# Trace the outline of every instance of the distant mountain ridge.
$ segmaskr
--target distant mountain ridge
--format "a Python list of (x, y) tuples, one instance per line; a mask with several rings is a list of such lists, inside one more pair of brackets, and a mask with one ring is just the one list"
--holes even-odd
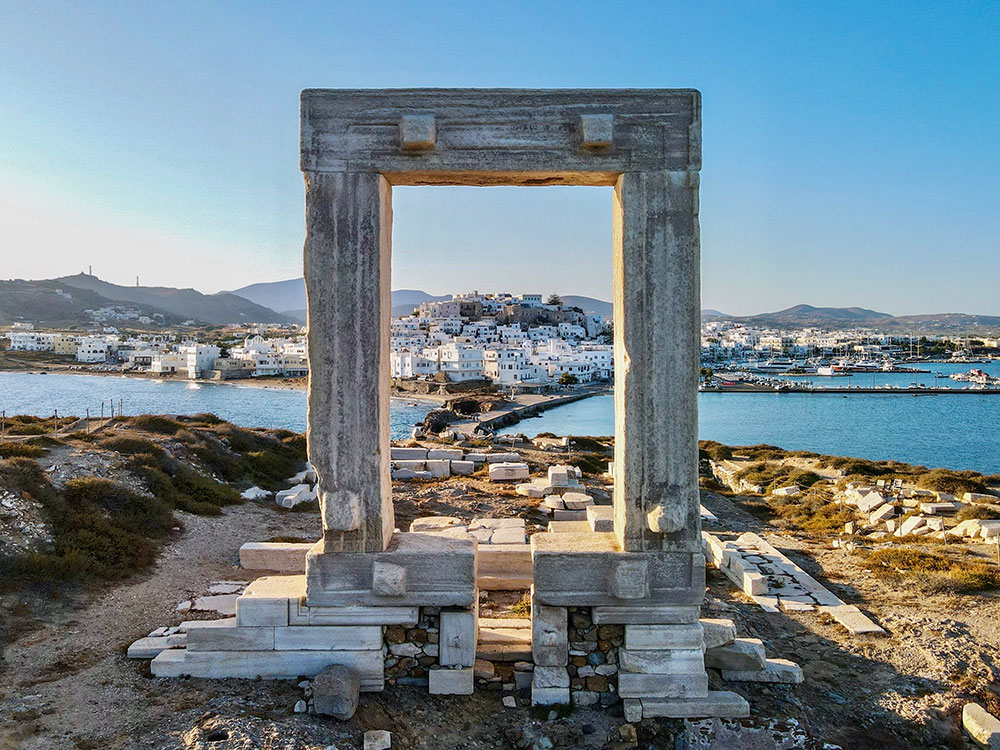
[(1000, 331), (1000, 316), (973, 315), (962, 313), (944, 313), (897, 316), (860, 307), (817, 307), (805, 304), (800, 304), (780, 311), (743, 316), (702, 313), (704, 320), (724, 320), (762, 327), (793, 329), (814, 327), (839, 329), (860, 327), (895, 333), (918, 332), (970, 332), (978, 329)]
[(179, 289), (169, 287), (121, 286), (104, 281), (95, 276), (80, 273), (75, 275), (57, 278), (50, 281), (70, 288), (88, 290), (110, 300), (148, 306), (183, 320), (190, 319), (211, 324), (249, 323), (254, 322), (291, 323), (296, 321), (269, 308), (255, 303), (241, 296), (224, 292), (207, 295), (191, 288)]
[[(306, 293), (304, 279), (300, 277), (283, 281), (257, 283), (228, 292), (228, 294), (238, 295), (259, 305), (278, 311), (303, 323), (306, 318)], [(405, 315), (424, 301), (441, 301), (450, 299), (452, 295), (435, 296), (419, 290), (392, 290), (392, 316)]]

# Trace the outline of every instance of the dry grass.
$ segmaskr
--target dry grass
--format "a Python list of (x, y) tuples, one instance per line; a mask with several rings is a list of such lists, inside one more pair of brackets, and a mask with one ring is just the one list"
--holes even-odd
[(865, 553), (865, 564), (871, 567), (873, 576), (884, 580), (903, 581), (927, 593), (975, 593), (1000, 588), (1000, 572), (995, 565), (969, 560), (959, 560), (944, 554), (923, 550), (910, 546), (895, 546), (875, 550)]

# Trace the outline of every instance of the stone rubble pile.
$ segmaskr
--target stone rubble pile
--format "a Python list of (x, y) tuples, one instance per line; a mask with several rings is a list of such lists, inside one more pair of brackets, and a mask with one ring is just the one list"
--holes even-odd
[(466, 452), (460, 448), (390, 447), (391, 471), (392, 480), (403, 480), (445, 478), (454, 475), (466, 476), (474, 473), (484, 465), (489, 465), (490, 481), (511, 481), (499, 476), (504, 472), (498, 471), (494, 480), (494, 467), (498, 465), (517, 464), (527, 470), (527, 464), (521, 464), (521, 455), (510, 452)]
[(853, 634), (885, 634), (884, 630), (869, 619), (855, 606), (846, 604), (792, 561), (755, 533), (744, 533), (734, 541), (724, 541), (709, 532), (701, 532), (706, 560), (720, 570), (742, 591), (768, 612), (789, 611), (819, 611), (830, 615)]
[(43, 505), (27, 494), (0, 490), (0, 556), (13, 556), (29, 554), (39, 551), (54, 541), (52, 532), (45, 520)]

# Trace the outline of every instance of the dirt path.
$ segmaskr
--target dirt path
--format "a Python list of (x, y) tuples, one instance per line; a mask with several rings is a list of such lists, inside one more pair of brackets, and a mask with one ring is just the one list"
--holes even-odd
[(176, 541), (165, 548), (154, 570), (146, 576), (93, 597), (81, 597), (79, 601), (52, 600), (42, 596), (22, 596), (19, 608), (26, 619), (35, 621), (38, 627), (20, 636), (4, 650), (0, 683), (0, 748), (127, 747), (133, 737), (158, 733), (154, 727), (183, 706), (197, 711), (210, 695), (199, 690), (189, 691), (183, 681), (161, 681), (148, 678), (148, 663), (128, 660), (123, 656), (128, 644), (159, 626), (177, 624), (185, 617), (175, 609), (179, 600), (204, 593), (208, 585), (219, 580), (247, 580), (238, 565), (238, 547), (246, 541), (267, 539), (279, 535), (318, 537), (320, 524), (317, 514), (279, 513), (270, 508), (248, 504), (227, 509), (221, 519), (178, 513), (186, 528)]

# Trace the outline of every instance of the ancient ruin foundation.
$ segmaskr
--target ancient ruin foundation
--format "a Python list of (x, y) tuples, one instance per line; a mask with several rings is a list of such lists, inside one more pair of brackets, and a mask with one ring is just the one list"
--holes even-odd
[[(203, 650), (153, 663), (155, 674), (293, 677), (343, 663), (360, 671), (362, 690), (382, 690), (385, 633), (422, 625), (439, 630), (438, 648), (419, 648), (420, 659), (435, 658), (428, 683), (433, 692), (472, 693), (477, 636), (477, 539), (466, 532), (395, 531), (390, 473), (389, 418), (389, 343), (392, 188), (397, 185), (602, 185), (614, 187), (615, 462), (612, 529), (531, 536), (533, 703), (569, 703), (571, 676), (580, 672), (570, 632), (614, 632), (607, 650), (618, 661), (617, 688), (629, 716), (745, 716), (748, 704), (736, 694), (708, 691), (699, 611), (704, 592), (705, 560), (701, 550), (698, 489), (697, 396), (700, 302), (698, 200), (701, 147), (700, 94), (693, 90), (307, 90), (302, 93), (301, 165), (306, 181), (307, 219), (305, 274), (308, 293), (310, 371), (308, 430), (309, 458), (317, 474), (324, 536), (307, 554), (305, 575), (259, 578), (238, 601), (236, 623), (216, 636), (201, 637)], [(227, 646), (225, 639), (246, 641), (242, 651)]]

